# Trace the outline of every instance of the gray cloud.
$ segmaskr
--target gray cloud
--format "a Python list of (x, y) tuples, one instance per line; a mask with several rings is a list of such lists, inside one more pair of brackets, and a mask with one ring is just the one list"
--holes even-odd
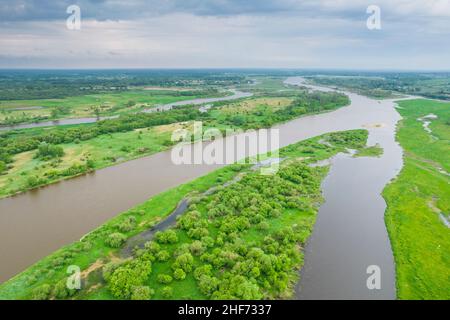
[[(0, 45), (2, 49), (0, 67), (196, 67), (325, 67), (348, 68), (443, 68), (450, 69), (448, 54), (450, 50), (448, 23), (450, 19), (450, 0), (378, 0), (382, 13), (382, 30), (371, 31), (366, 28), (366, 7), (373, 1), (357, 0), (163, 0), (144, 1), (140, 0), (121, 1), (117, 0), (43, 1), (24, 0), (12, 1), (0, 1)], [(65, 26), (67, 5), (76, 3), (80, 5), (82, 13), (82, 30), (70, 31)]]

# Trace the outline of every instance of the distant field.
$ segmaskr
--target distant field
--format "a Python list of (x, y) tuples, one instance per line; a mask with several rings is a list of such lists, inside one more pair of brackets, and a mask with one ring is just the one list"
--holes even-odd
[(349, 74), (345, 76), (330, 75), (314, 76), (310, 78), (313, 82), (324, 85), (344, 88), (370, 97), (379, 99), (394, 98), (404, 94), (419, 96), (423, 96), (429, 98), (445, 100), (450, 100), (450, 75), (447, 73), (434, 74), (400, 73), (374, 73), (361, 76), (353, 74)]
[(122, 114), (134, 112), (161, 104), (165, 104), (179, 101), (212, 96), (220, 96), (224, 93), (197, 90), (191, 91), (163, 90), (157, 90), (154, 88), (150, 90), (125, 91), (120, 93), (110, 93), (76, 96), (60, 99), (20, 100), (4, 101), (0, 101), (0, 124), (10, 124), (37, 121), (51, 119), (73, 118), (102, 116)]
[[(391, 240), (396, 264), (398, 298), (403, 299), (450, 299), (450, 228), (445, 225), (444, 220), (450, 221), (450, 178), (448, 174), (450, 170), (450, 103), (443, 103), (427, 100), (413, 100), (411, 101), (400, 101), (398, 111), (404, 119), (398, 124), (397, 139), (404, 150), (404, 166), (398, 177), (391, 184), (387, 186), (383, 193), (388, 206), (385, 219)], [(430, 120), (431, 133), (427, 132), (419, 119), (431, 114), (436, 115), (437, 119)]]

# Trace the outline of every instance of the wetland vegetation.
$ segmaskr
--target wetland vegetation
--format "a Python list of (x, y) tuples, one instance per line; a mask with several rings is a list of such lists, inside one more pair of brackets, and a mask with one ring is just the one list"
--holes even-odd
[[(450, 299), (450, 233), (449, 226), (445, 223), (450, 217), (450, 143), (450, 104), (441, 102), (420, 99), (414, 100), (400, 101), (398, 111), (404, 119), (398, 124), (397, 139), (404, 150), (404, 166), (398, 177), (385, 189), (383, 194), (387, 202), (386, 223), (391, 240), (396, 264), (397, 276), (397, 290), (399, 299)], [(431, 134), (425, 130), (420, 119), (432, 113), (437, 117), (430, 123)]]
[[(0, 297), (8, 299), (160, 299), (284, 299), (293, 296), (293, 286), (298, 280), (298, 270), (303, 264), (302, 249), (312, 230), (318, 207), (322, 201), (320, 184), (328, 168), (308, 165), (349, 149), (364, 149), (366, 144), (367, 130), (356, 130), (328, 134), (303, 141), (281, 149), (280, 156), (284, 159), (278, 172), (273, 176), (262, 176), (249, 165), (243, 164), (230, 165), (193, 181), (160, 194), (118, 216), (90, 233), (77, 242), (61, 249), (0, 286)], [(189, 205), (187, 211), (180, 216), (172, 227), (156, 232), (154, 238), (132, 251), (131, 257), (124, 253), (122, 249), (130, 238), (154, 227), (172, 212), (182, 199), (188, 199)], [(64, 285), (68, 277), (65, 269), (70, 265), (80, 265), (83, 286), (81, 290), (68, 290)]]
[[(204, 127), (254, 129), (267, 128), (277, 123), (284, 122), (304, 115), (329, 111), (346, 105), (350, 102), (345, 95), (336, 93), (310, 92), (298, 89), (287, 89), (280, 94), (273, 88), (283, 87), (282, 78), (262, 80), (262, 87), (254, 86), (256, 96), (232, 102), (214, 102), (214, 107), (206, 112), (200, 112), (198, 105), (178, 106), (166, 111), (149, 113), (126, 113), (117, 118), (104, 120), (91, 124), (17, 130), (0, 131), (0, 197), (10, 195), (70, 177), (139, 157), (155, 153), (168, 148), (174, 143), (171, 139), (171, 132), (178, 128), (189, 127), (194, 120), (204, 122)], [(62, 148), (63, 152), (60, 157), (49, 159), (35, 156), (38, 148), (44, 143), (54, 148)], [(263, 90), (265, 94), (258, 94), (259, 90)]]

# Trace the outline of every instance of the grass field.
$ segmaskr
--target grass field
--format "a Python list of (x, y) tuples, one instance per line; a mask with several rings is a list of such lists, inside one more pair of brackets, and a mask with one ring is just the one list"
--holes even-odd
[[(0, 124), (30, 122), (38, 120), (51, 119), (74, 118), (116, 115), (135, 112), (161, 104), (165, 104), (179, 101), (211, 96), (210, 92), (202, 91), (182, 92), (171, 90), (136, 90), (114, 93), (96, 94), (70, 97), (61, 99), (24, 100), (0, 101)], [(219, 96), (222, 94), (216, 92), (212, 96)]]
[[(115, 263), (128, 264), (130, 260), (123, 260), (120, 254), (121, 246), (113, 248), (106, 243), (106, 239), (132, 217), (134, 223), (132, 228), (122, 232), (128, 238), (147, 230), (173, 211), (182, 198), (198, 199), (200, 194), (214, 186), (219, 186), (220, 190), (231, 188), (221, 186), (238, 175), (243, 176), (241, 182), (235, 182), (245, 188), (251, 187), (245, 183), (255, 183), (254, 179), (271, 183), (274, 177), (265, 178), (249, 168), (249, 165), (231, 165), (213, 172), (205, 176), (155, 196), (142, 204), (119, 215), (87, 235), (77, 242), (67, 246), (50, 255), (0, 286), (0, 299), (54, 298), (60, 283), (65, 284), (67, 277), (66, 268), (70, 265), (77, 265), (82, 269), (83, 288), (71, 297), (77, 299), (113, 299), (109, 282), (104, 280), (106, 266)], [(321, 202), (320, 182), (327, 172), (326, 167), (316, 167), (307, 169), (304, 165), (320, 160), (326, 159), (347, 148), (358, 149), (364, 148), (367, 137), (367, 130), (355, 130), (339, 133), (333, 133), (309, 139), (286, 147), (280, 150), (280, 157), (285, 158), (279, 173), (287, 179), (294, 179), (290, 172), (299, 165), (302, 169), (301, 174), (305, 180), (299, 176), (290, 183), (302, 192), (290, 200), (297, 201), (297, 205), (290, 204), (277, 215), (267, 219), (263, 230), (258, 222), (239, 234), (240, 239), (250, 247), (264, 246), (268, 234), (278, 234), (286, 228), (297, 228), (297, 244), (290, 249), (299, 260), (291, 260), (283, 253), (284, 265), (291, 266), (286, 272), (288, 278), (275, 280), (289, 285), (286, 287), (263, 290), (265, 298), (288, 298), (292, 291), (292, 286), (298, 279), (298, 270), (303, 263), (302, 253), (298, 251), (311, 233), (318, 207)], [(171, 281), (170, 285), (172, 294), (169, 298), (165, 293), (166, 284), (159, 283), (159, 275), (172, 273), (172, 258), (167, 261), (153, 260), (151, 273), (143, 284), (155, 290), (152, 299), (203, 299), (207, 298), (200, 288), (194, 273), (188, 272), (185, 279)], [(183, 229), (175, 228), (178, 239), (175, 244), (161, 244), (161, 249), (169, 253), (169, 257), (177, 257), (174, 251), (192, 243), (191, 235)], [(218, 199), (213, 193), (196, 202), (196, 208), (190, 206), (190, 210), (198, 210), (203, 215), (208, 213), (207, 206)], [(219, 243), (219, 234), (216, 223), (210, 223), (208, 229), (213, 241)], [(202, 266), (204, 262), (197, 255), (193, 262), (195, 267)], [(138, 260), (146, 256), (145, 251), (133, 256), (131, 261)], [(254, 282), (246, 289), (255, 290)], [(228, 252), (228, 256), (235, 257), (237, 253)], [(268, 201), (277, 200), (268, 194)], [(214, 246), (206, 252), (216, 252)], [(321, 143), (328, 140), (332, 145)], [(273, 248), (265, 250), (276, 250), (275, 242)], [(222, 271), (218, 271), (218, 278)]]
[[(400, 101), (398, 111), (404, 119), (398, 124), (397, 139), (404, 150), (404, 166), (398, 177), (389, 185), (385, 189), (383, 194), (388, 206), (385, 218), (395, 257), (397, 278), (397, 293), (399, 299), (450, 299), (450, 230), (444, 223), (440, 215), (446, 219), (450, 218), (450, 179), (448, 173), (450, 169), (450, 129), (449, 125), (450, 117), (450, 103), (444, 103), (427, 100), (413, 100), (411, 101)], [(430, 123), (431, 134), (424, 130), (423, 125), (418, 119), (433, 113), (437, 118)]]
[(41, 181), (42, 186), (77, 174), (64, 174), (72, 167), (86, 165), (88, 160), (93, 161), (93, 170), (99, 169), (125, 161), (159, 152), (168, 148), (170, 144), (172, 131), (178, 127), (185, 127), (181, 124), (175, 124), (143, 129), (138, 129), (130, 132), (102, 135), (95, 138), (77, 143), (60, 144), (64, 151), (64, 156), (60, 158), (52, 160), (43, 160), (35, 157), (36, 151), (30, 151), (21, 153), (14, 156), (14, 161), (12, 169), (8, 170), (7, 174), (0, 175), (0, 197), (2, 197), (26, 190), (30, 188), (29, 181), (30, 177), (35, 177)]
[[(14, 155), (8, 167), (0, 176), (0, 198), (65, 179), (93, 170), (99, 169), (132, 159), (156, 153), (169, 148), (172, 144), (170, 140), (173, 129), (190, 126), (190, 123), (183, 124), (174, 122), (174, 124), (141, 129), (128, 132), (120, 132), (98, 136), (92, 139), (58, 145), (64, 149), (64, 157), (48, 160), (35, 158), (36, 150), (19, 153)], [(296, 115), (284, 115), (281, 119), (276, 113), (290, 107), (295, 99), (286, 97), (253, 97), (231, 102), (221, 103), (209, 111), (209, 116), (204, 124), (204, 130), (211, 126), (222, 130), (232, 128), (257, 129), (263, 127), (269, 127), (283, 119), (285, 121), (296, 117)], [(21, 141), (20, 140), (54, 132), (63, 133), (69, 128), (79, 128), (92, 126), (96, 124), (85, 124), (83, 125), (64, 126), (45, 128), (37, 128), (14, 131), (11, 140)], [(328, 107), (327, 112), (340, 107), (344, 103), (336, 103)], [(302, 115), (313, 114), (315, 109), (311, 111), (304, 110)], [(86, 97), (76, 97), (81, 100)]]

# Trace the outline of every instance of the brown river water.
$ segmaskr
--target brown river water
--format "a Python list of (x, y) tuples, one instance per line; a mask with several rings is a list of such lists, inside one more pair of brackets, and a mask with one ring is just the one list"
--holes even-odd
[[(280, 147), (328, 132), (364, 128), (369, 130), (369, 145), (378, 143), (385, 149), (381, 158), (354, 158), (340, 154), (333, 159), (330, 173), (322, 184), (326, 202), (321, 206), (313, 234), (305, 250), (305, 266), (301, 273), (301, 280), (296, 289), (296, 297), (300, 299), (318, 298), (322, 299), (331, 298), (388, 299), (395, 298), (395, 281), (393, 257), (384, 222), (385, 203), (380, 194), (385, 185), (398, 173), (402, 165), (402, 152), (394, 138), (395, 126), (400, 117), (394, 108), (395, 104), (392, 100), (379, 101), (348, 92), (352, 104), (332, 112), (302, 117), (274, 127), (280, 130)], [(171, 150), (99, 170), (92, 174), (60, 182), (43, 188), (0, 200), (0, 281), (5, 281), (40, 259), (64, 245), (80, 239), (84, 235), (109, 219), (163, 191), (196, 178), (221, 167), (221, 165), (175, 165), (171, 160)], [(367, 269), (369, 265), (379, 266), (381, 273), (381, 289), (370, 290), (366, 287)], [(287, 84), (300, 85), (304, 82), (299, 76), (286, 79)], [(310, 88), (324, 90), (329, 89), (310, 86)]]

